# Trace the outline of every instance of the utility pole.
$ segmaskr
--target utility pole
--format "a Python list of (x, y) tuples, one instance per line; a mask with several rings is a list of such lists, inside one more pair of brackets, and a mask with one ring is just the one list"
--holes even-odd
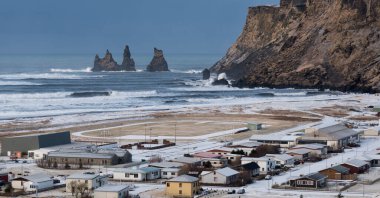
[(147, 125), (145, 123), (145, 129), (144, 127), (145, 134), (144, 132), (145, 136), (144, 134), (144, 140), (145, 138), (144, 142), (146, 142), (146, 137), (147, 129)]

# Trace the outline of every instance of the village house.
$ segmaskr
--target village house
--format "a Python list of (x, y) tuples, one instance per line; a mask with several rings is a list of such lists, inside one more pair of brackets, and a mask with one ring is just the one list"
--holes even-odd
[(223, 158), (203, 158), (202, 161), (202, 165), (205, 166), (208, 164), (209, 164), (214, 168), (222, 168), (228, 165), (228, 160)]
[(241, 164), (241, 158), (244, 156), (237, 154), (225, 154), (227, 155), (223, 155), (222, 158), (222, 159), (226, 159), (228, 164), (233, 165)]
[(310, 150), (306, 149), (296, 149), (292, 150), (289, 150), (285, 153), (291, 156), (293, 156), (296, 161), (303, 161), (308, 159), (310, 152)]
[(131, 168), (123, 169), (118, 169), (114, 171), (113, 178), (114, 180), (133, 181), (146, 181), (158, 179), (161, 177), (161, 169), (153, 167), (146, 167), (142, 168), (136, 169)]
[(369, 170), (370, 166), (368, 162), (356, 159), (352, 159), (342, 164), (341, 165), (349, 169), (350, 174), (361, 174), (367, 172)]
[(327, 184), (327, 176), (324, 175), (320, 173), (313, 173), (294, 179), (289, 180), (290, 186), (298, 188), (314, 188), (316, 189), (325, 187)]
[(350, 169), (340, 165), (338, 165), (319, 171), (319, 173), (320, 173), (328, 177), (327, 178), (327, 179), (334, 180), (355, 180), (357, 179), (357, 175), (355, 174), (350, 174)]
[(294, 167), (295, 159), (293, 156), (286, 154), (268, 154), (264, 157), (271, 158), (274, 162), (275, 160), (276, 167)]
[(200, 193), (200, 189), (199, 180), (198, 178), (187, 175), (182, 175), (177, 177), (176, 177), (166, 181), (166, 187), (165, 194), (174, 197), (186, 197), (191, 198)]
[(226, 155), (231, 153), (233, 149), (229, 148), (222, 148), (218, 149), (214, 149), (206, 151), (209, 153), (211, 153), (217, 155)]
[(275, 162), (275, 161), (270, 158), (266, 157), (256, 158), (247, 157), (243, 157), (242, 160), (242, 165), (245, 164), (249, 163), (254, 162), (258, 164), (260, 168), (260, 173), (261, 175), (265, 175), (270, 173), (275, 170), (276, 163)]
[(257, 163), (253, 162), (249, 162), (251, 163), (242, 164), (234, 167), (235, 170), (241, 172), (245, 172), (250, 173), (248, 174), (252, 177), (255, 177), (260, 175), (260, 167)]
[(309, 154), (310, 155), (312, 155), (324, 158), (327, 154), (328, 152), (328, 148), (327, 146), (322, 144), (315, 143), (313, 144), (299, 144), (291, 148), (288, 149), (291, 150), (305, 149), (310, 151)]
[(360, 160), (365, 161), (371, 166), (369, 167), (380, 167), (380, 155), (378, 154), (366, 154), (361, 156), (355, 157)]
[(180, 176), (182, 171), (181, 170), (180, 168), (162, 168), (161, 171), (161, 178), (164, 179), (168, 179)]
[(43, 174), (34, 174), (36, 175), (25, 176), (21, 176), (16, 178), (11, 181), (11, 184), (12, 188), (20, 190), (23, 190), (27, 192), (35, 192), (36, 190), (39, 191), (47, 189), (52, 188), (54, 184), (53, 183), (53, 179), (47, 175)]
[(102, 176), (98, 174), (90, 173), (76, 173), (71, 175), (66, 178), (66, 192), (70, 192), (68, 193), (74, 192), (77, 187), (81, 184), (86, 184), (86, 188), (89, 190), (93, 190), (99, 187), (103, 186), (107, 183), (108, 179), (106, 176)]
[(235, 183), (238, 180), (239, 172), (228, 167), (220, 169), (218, 169), (214, 171), (203, 171), (201, 174), (201, 183), (212, 185), (213, 184), (222, 185), (226, 185)]
[(343, 124), (337, 124), (331, 126), (320, 128), (307, 128), (305, 131), (305, 135), (303, 136), (298, 140), (299, 144), (305, 144), (316, 143), (323, 144), (328, 146), (330, 150), (334, 151), (335, 150), (339, 150), (345, 147), (350, 143), (356, 143), (360, 142), (360, 131), (356, 131), (352, 129), (348, 128)]
[(95, 189), (94, 192), (94, 198), (127, 198), (129, 194), (128, 195), (128, 191), (129, 187), (125, 185), (106, 185)]

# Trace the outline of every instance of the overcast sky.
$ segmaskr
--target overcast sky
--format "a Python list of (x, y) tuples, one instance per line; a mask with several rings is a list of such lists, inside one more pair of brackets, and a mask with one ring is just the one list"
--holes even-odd
[(49, 53), (64, 54), (81, 53), (85, 54), (102, 52), (106, 49), (117, 52), (122, 50), (125, 44), (129, 44), (133, 53), (151, 53), (153, 47), (163, 48), (167, 53), (224, 53), (227, 49), (236, 39), (244, 25), (248, 7), (256, 5), (278, 4), (278, 0), (148, 0), (66, 0), (62, 1), (44, 0), (15, 0), (7, 1), (0, 1), (0, 54), (40, 54)]

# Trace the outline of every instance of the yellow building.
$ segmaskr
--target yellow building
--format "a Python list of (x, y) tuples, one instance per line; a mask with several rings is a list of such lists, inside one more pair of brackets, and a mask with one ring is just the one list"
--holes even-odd
[(200, 189), (199, 180), (198, 178), (187, 175), (181, 175), (181, 176), (171, 179), (166, 182), (166, 195), (168, 195), (174, 197), (193, 197), (197, 194), (198, 194)]

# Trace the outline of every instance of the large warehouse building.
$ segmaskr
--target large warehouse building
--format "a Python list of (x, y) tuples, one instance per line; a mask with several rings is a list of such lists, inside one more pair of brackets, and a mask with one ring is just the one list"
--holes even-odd
[(55, 133), (43, 134), (38, 134), (19, 136), (4, 138), (1, 141), (1, 156), (14, 156), (21, 157), (22, 153), (27, 153), (28, 150), (33, 150), (48, 147), (67, 144), (71, 144), (70, 131)]

